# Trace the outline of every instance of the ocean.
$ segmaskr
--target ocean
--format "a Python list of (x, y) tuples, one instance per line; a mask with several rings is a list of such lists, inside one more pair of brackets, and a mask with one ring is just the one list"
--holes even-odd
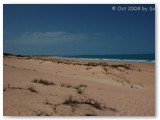
[(72, 58), (81, 59), (92, 60), (96, 60), (111, 61), (120, 61), (135, 62), (144, 62), (151, 63), (155, 63), (155, 54), (125, 54), (123, 55), (77, 55), (63, 56), (61, 57)]

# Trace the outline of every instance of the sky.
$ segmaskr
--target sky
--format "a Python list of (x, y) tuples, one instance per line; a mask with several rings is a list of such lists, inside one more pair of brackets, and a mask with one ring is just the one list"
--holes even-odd
[[(74, 4), (70, 5), (46, 4), (37, 5), (35, 4), (3, 4), (3, 52), (8, 53), (26, 55), (101, 55), (124, 54), (142, 54), (155, 53), (155, 16), (154, 5), (131, 5), (123, 4), (125, 5), (117, 4), (118, 5), (112, 4)], [(142, 8), (148, 8), (147, 11), (142, 10)]]

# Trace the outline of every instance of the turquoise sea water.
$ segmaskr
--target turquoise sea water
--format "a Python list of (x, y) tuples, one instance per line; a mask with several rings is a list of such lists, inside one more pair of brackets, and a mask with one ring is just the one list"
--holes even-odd
[(154, 64), (155, 60), (155, 54), (126, 54), (122, 55), (78, 55), (64, 56), (61, 57), (73, 58), (84, 59), (101, 60), (105, 60), (108, 61), (106, 60), (119, 61), (124, 61), (139, 62), (153, 62)]

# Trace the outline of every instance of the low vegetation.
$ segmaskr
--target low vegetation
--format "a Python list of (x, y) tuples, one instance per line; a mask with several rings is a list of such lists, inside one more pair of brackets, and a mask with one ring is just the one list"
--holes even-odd
[(3, 89), (4, 92), (8, 90), (6, 89), (18, 89), (22, 90), (24, 88), (20, 87), (17, 87), (11, 86), (9, 83), (8, 86)]
[(29, 86), (31, 87), (28, 87), (28, 90), (31, 92), (39, 93), (38, 92), (33, 86)]
[(47, 81), (47, 80), (40, 79), (38, 80), (39, 79), (34, 79), (32, 82), (41, 84), (46, 85), (55, 85), (55, 83)]
[(76, 89), (78, 94), (83, 94), (85, 90), (85, 89), (87, 86), (88, 85), (81, 84), (77, 86), (72, 86), (72, 85), (68, 83), (69, 84), (61, 83), (61, 87), (71, 88)]
[(77, 89), (77, 93), (79, 94), (83, 94), (85, 90), (85, 88), (81, 88), (81, 87)]
[(63, 104), (72, 106), (75, 105), (73, 106), (80, 104), (85, 104), (90, 105), (95, 108), (101, 110), (105, 109), (106, 108), (105, 105), (104, 105), (99, 102), (92, 99), (86, 98), (88, 99), (79, 100), (81, 99), (74, 99), (73, 96), (69, 96), (64, 102)]
[(76, 87), (73, 88), (76, 89), (78, 94), (83, 94), (85, 90), (85, 89), (87, 86), (88, 85), (81, 84)]
[(61, 87), (64, 87), (69, 88), (74, 87), (72, 85), (68, 83), (69, 84), (61, 83)]

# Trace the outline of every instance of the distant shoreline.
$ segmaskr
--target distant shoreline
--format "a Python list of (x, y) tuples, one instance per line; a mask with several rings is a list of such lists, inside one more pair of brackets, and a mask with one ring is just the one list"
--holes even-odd
[[(69, 60), (87, 60), (87, 61), (102, 61), (102, 62), (110, 62), (111, 61), (112, 62), (113, 61), (113, 62), (130, 62), (130, 63), (155, 63), (155, 59), (153, 59), (153, 58), (155, 58), (155, 54), (133, 54), (133, 56), (131, 54), (127, 54), (127, 55), (74, 55), (74, 56), (72, 55), (72, 56), (60, 56), (60, 55), (55, 55), (55, 56), (54, 55), (15, 55), (15, 54), (10, 54), (10, 53), (3, 53), (4, 56), (16, 56), (16, 57), (49, 57), (49, 58), (69, 59)], [(141, 58), (143, 58), (143, 56), (145, 56), (145, 58), (147, 58), (147, 57), (151, 57), (150, 59), (148, 58), (148, 59), (137, 59), (134, 57), (133, 56), (136, 56), (137, 57), (137, 56), (140, 58), (140, 56), (142, 56)], [(116, 58), (118, 56), (119, 58)], [(129, 56), (127, 59), (127, 56)], [(129, 58), (129, 57), (132, 57), (132, 58)], [(104, 57), (103, 56), (104, 56)], [(119, 56), (120, 56), (120, 57)], [(114, 58), (115, 57), (115, 58)], [(124, 57), (124, 58), (123, 57)], [(152, 58), (152, 59), (151, 59)]]
[(74, 58), (70, 57), (56, 56), (39, 55), (27, 56), (29, 55), (20, 55), (8, 54), (5, 53), (2, 55), (7, 56), (16, 57), (20, 58), (33, 59), (37, 60), (48, 61), (62, 63), (71, 64), (75, 62), (76, 62), (80, 63), (81, 61), (85, 62), (100, 63), (109, 63), (107, 62), (112, 63), (138, 63), (151, 64), (155, 64), (155, 61), (153, 60), (149, 61), (147, 60), (131, 60), (127, 59), (129, 60), (125, 59), (121, 60), (122, 59), (107, 59), (91, 58)]
[(81, 60), (85, 60), (89, 61), (87, 60), (91, 61), (89, 60), (93, 61), (91, 60), (96, 61), (100, 61), (107, 62), (111, 61), (118, 62), (129, 62), (142, 63), (155, 63), (155, 60), (141, 60), (127, 59), (107, 59), (93, 58), (73, 58), (69, 57), (71, 58), (67, 57), (57, 57), (59, 58), (68, 59)]

